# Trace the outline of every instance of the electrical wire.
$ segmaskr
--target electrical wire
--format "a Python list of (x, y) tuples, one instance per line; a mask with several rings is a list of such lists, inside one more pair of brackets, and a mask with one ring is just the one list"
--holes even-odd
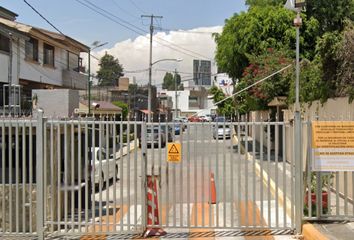
[(248, 86), (233, 94), (213, 104), (214, 105), (210, 107), (197, 112), (191, 116), (195, 116), (197, 115), (201, 112), (211, 109), (216, 106), (225, 101), (247, 90), (260, 83), (276, 75), (292, 66), (292, 64), (290, 64), (285, 67), (277, 71), (262, 79), (257, 81), (254, 83)]
[(65, 36), (65, 34), (64, 34), (53, 24), (46, 18), (37, 10), (30, 4), (25, 0), (22, 0), (35, 12), (43, 19), (51, 26), (61, 34)]
[(113, 4), (123, 12), (135, 19), (141, 20), (140, 19), (140, 18), (131, 13), (120, 6), (116, 1), (117, 0), (112, 0), (110, 1), (114, 3)]
[[(96, 13), (116, 23), (125, 28), (126, 28), (139, 35), (143, 35), (144, 38), (150, 39), (144, 34), (148, 34), (149, 33), (145, 30), (138, 27), (122, 19), (106, 10), (91, 2), (87, 0), (74, 0), (77, 2), (86, 7), (90, 9)], [(154, 41), (155, 42), (161, 45), (169, 48), (173, 50), (195, 58), (199, 58), (201, 57), (205, 59), (211, 60), (211, 59), (203, 55), (170, 42), (164, 39), (155, 36)], [(166, 42), (167, 44), (163, 43), (161, 42)], [(96, 10), (99, 9), (100, 11)], [(118, 19), (119, 21), (115, 20)], [(155, 40), (158, 39), (159, 41)]]
[(139, 11), (145, 14), (146, 12), (141, 9), (133, 0), (130, 0), (131, 4)]

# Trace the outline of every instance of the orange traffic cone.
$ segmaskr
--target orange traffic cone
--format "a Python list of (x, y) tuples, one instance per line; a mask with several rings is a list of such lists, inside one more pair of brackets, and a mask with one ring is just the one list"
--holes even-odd
[(215, 182), (214, 173), (212, 172), (210, 172), (210, 192), (211, 190), (210, 195), (210, 202), (208, 203), (212, 204), (216, 204), (216, 189)]
[[(157, 186), (157, 176), (147, 176), (147, 225), (150, 226), (155, 225), (159, 225), (159, 211), (158, 207)], [(167, 234), (163, 229), (159, 228), (154, 228), (148, 227), (144, 233), (143, 237), (162, 236), (166, 235)], [(155, 207), (154, 212), (153, 211), (153, 203)]]

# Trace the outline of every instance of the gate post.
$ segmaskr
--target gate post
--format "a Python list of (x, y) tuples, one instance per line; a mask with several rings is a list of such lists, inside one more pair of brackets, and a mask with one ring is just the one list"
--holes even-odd
[(44, 168), (43, 170), (44, 162), (44, 156), (43, 149), (44, 139), (43, 141), (44, 135), (44, 127), (43, 110), (38, 110), (37, 116), (36, 135), (36, 204), (36, 229), (39, 240), (43, 240), (44, 238), (44, 181)]
[(142, 201), (142, 222), (143, 232), (146, 230), (147, 226), (147, 220), (146, 222), (147, 216), (147, 198), (146, 200), (147, 192), (147, 161), (148, 163), (147, 154), (146, 134), (147, 130), (146, 127), (146, 123), (144, 120), (142, 123), (140, 137), (140, 142), (142, 153), (142, 159), (143, 157), (142, 166), (142, 187), (143, 189), (142, 194), (143, 192)]
[(301, 139), (302, 135), (301, 116), (300, 110), (296, 110), (295, 113), (294, 119), (295, 133), (295, 153), (294, 155), (295, 173), (295, 224), (296, 230), (298, 234), (301, 234), (302, 225), (303, 207), (303, 170), (302, 153), (301, 149), (302, 149), (301, 143), (302, 143)]

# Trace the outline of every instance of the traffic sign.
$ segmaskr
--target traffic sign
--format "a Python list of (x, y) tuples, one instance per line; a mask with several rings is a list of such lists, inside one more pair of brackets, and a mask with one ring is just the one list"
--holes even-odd
[(176, 142), (171, 142), (173, 143), (168, 143), (167, 148), (167, 160), (168, 162), (172, 162), (177, 163), (181, 161), (181, 144)]

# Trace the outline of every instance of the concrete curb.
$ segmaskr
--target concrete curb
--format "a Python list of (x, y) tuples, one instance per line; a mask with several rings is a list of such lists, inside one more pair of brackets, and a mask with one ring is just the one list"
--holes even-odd
[[(284, 194), (282, 190), (278, 187), (278, 199), (280, 204), (284, 205), (284, 201), (286, 201), (286, 213), (289, 218), (291, 218), (291, 202), (289, 198), (287, 196), (285, 199), (283, 198)], [(248, 162), (249, 161), (253, 161), (253, 156), (248, 152), (246, 153), (244, 146), (240, 144), (239, 143), (236, 135), (234, 133), (233, 137), (234, 141), (238, 144), (236, 145), (240, 145), (242, 150), (243, 150), (247, 157)], [(276, 184), (272, 178), (270, 178), (269, 187), (271, 188), (271, 192), (274, 197), (276, 197)], [(263, 184), (266, 186), (268, 186), (268, 173), (263, 168)], [(257, 162), (255, 163), (256, 171), (257, 174), (260, 178), (261, 174), (261, 167)]]
[(303, 224), (302, 231), (303, 239), (306, 240), (329, 240), (329, 238), (322, 234), (313, 224), (307, 223), (305, 224)]
[[(313, 224), (307, 223), (302, 225), (302, 231), (303, 239), (306, 240), (329, 240), (329, 238), (322, 234)], [(251, 161), (253, 160), (253, 156), (248, 152), (246, 153), (244, 146), (240, 144), (237, 138), (236, 134), (233, 134), (233, 140), (234, 140), (236, 144), (241, 146), (241, 150), (246, 154), (247, 158), (247, 160)], [(291, 214), (291, 202), (290, 200), (287, 196), (285, 200), (286, 202), (286, 213), (290, 218)], [(273, 196), (275, 197), (276, 187), (276, 185), (272, 178), (270, 178), (270, 183), (269, 183), (271, 190)], [(268, 174), (263, 168), (263, 182), (265, 186), (268, 186)], [(284, 203), (283, 192), (278, 187), (278, 197), (279, 203)], [(255, 162), (256, 166), (256, 171), (258, 176), (260, 177), (261, 168), (259, 164)]]

